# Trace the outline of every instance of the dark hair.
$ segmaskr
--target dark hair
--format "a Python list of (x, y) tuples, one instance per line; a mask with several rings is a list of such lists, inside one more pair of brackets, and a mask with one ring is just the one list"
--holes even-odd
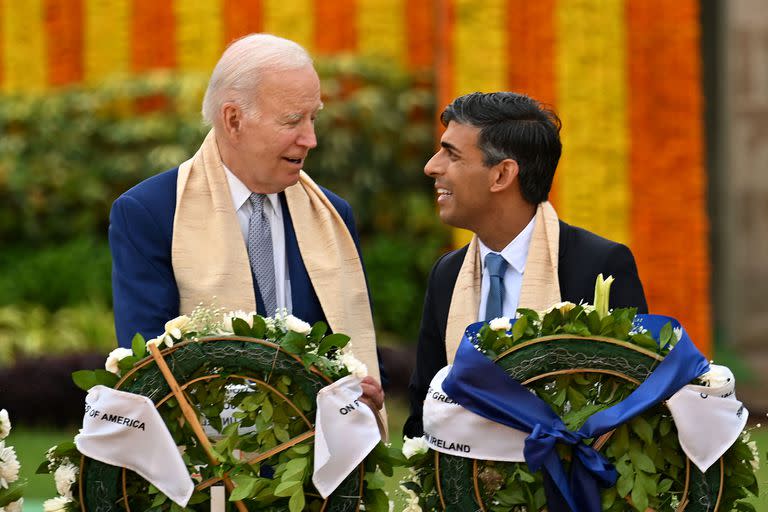
[(478, 145), (482, 152), (485, 166), (493, 166), (507, 158), (516, 160), (519, 166), (519, 181), (523, 198), (530, 203), (537, 204), (547, 200), (562, 148), (559, 136), (561, 121), (553, 111), (528, 96), (509, 92), (481, 93), (477, 92), (456, 98), (442, 113), (440, 119), (445, 127), (450, 121), (476, 127), (480, 129)]

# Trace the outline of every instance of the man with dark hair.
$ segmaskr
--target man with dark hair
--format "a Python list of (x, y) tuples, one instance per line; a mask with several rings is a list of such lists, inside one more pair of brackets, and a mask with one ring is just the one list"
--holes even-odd
[(440, 118), (446, 129), (441, 139), (441, 148), (426, 164), (424, 173), (434, 179), (440, 218), (446, 224), (472, 231), (475, 235), (469, 244), (438, 259), (430, 274), (419, 335), (416, 367), (409, 386), (411, 411), (403, 432), (409, 437), (422, 436), (422, 404), (430, 383), (436, 373), (452, 360), (465, 329), (470, 323), (502, 317), (513, 317), (518, 307), (544, 310), (559, 302), (592, 302), (597, 274), (612, 275), (615, 279), (610, 296), (610, 307), (637, 307), (640, 313), (647, 313), (647, 305), (633, 256), (627, 247), (561, 221), (547, 200), (562, 149), (559, 134), (561, 124), (556, 114), (527, 96), (508, 92), (474, 93), (459, 97), (446, 107)]

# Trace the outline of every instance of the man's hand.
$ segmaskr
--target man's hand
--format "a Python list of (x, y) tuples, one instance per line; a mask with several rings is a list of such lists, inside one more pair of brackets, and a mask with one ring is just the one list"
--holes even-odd
[(375, 406), (375, 410), (379, 410), (383, 407), (384, 399), (384, 393), (380, 383), (370, 376), (366, 376), (361, 380), (361, 385), (363, 393), (362, 398), (368, 400), (371, 405)]

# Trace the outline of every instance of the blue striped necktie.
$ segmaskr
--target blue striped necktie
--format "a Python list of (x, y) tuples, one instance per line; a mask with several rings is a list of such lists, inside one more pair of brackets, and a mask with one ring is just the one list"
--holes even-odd
[(500, 254), (491, 252), (486, 255), (485, 260), (485, 266), (490, 278), (490, 284), (486, 302), (485, 319), (491, 320), (502, 316), (502, 308), (504, 292), (503, 277), (507, 266), (507, 262)]

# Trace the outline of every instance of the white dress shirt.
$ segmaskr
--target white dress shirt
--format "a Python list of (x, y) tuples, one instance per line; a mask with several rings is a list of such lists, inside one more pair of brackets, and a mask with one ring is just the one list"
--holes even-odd
[[(524, 229), (499, 253), (508, 264), (503, 278), (504, 294), (502, 305), (502, 315), (513, 319), (518, 306), (524, 270), (535, 221), (535, 216)], [(493, 251), (478, 238), (482, 268), (481, 297), (478, 312), (478, 321), (486, 320), (485, 313), (488, 293), (490, 286), (490, 278), (485, 266), (485, 256)]]
[[(275, 272), (276, 304), (278, 308), (286, 308), (289, 314), (292, 310), (292, 304), (290, 282), (285, 245), (285, 234), (282, 211), (278, 194), (266, 194), (268, 200), (264, 204), (264, 213), (269, 218), (272, 240)], [(248, 229), (252, 206), (249, 200), (251, 191), (222, 163), (225, 170), (233, 203), (237, 216), (244, 242), (247, 246)], [(271, 311), (268, 316), (274, 316)]]

